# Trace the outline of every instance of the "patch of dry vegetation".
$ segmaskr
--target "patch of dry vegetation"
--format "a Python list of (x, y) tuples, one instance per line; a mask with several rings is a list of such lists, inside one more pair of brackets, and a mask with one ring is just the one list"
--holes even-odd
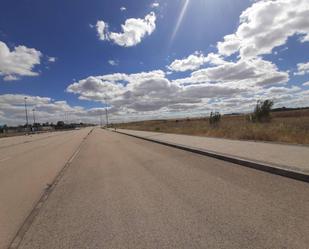
[(268, 141), (281, 142), (297, 144), (309, 144), (309, 110), (299, 110), (279, 112), (275, 112), (271, 114), (272, 119), (271, 122), (263, 123), (257, 123), (249, 122), (246, 115), (228, 116), (222, 116), (220, 124), (214, 127), (209, 124), (209, 118), (202, 118), (170, 120), (156, 120), (136, 122), (122, 124), (118, 124), (117, 128), (148, 131), (154, 131), (168, 133), (185, 134), (192, 135), (216, 137), (224, 138), (245, 140)]

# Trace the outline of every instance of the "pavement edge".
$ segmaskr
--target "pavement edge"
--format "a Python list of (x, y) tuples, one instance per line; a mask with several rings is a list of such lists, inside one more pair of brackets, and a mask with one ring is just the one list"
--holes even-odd
[(300, 171), (292, 170), (269, 164), (248, 160), (242, 158), (234, 157), (228, 155), (220, 154), (215, 152), (189, 147), (183, 145), (171, 143), (166, 142), (150, 138), (135, 135), (119, 131), (114, 131), (114, 132), (125, 135), (141, 139), (152, 142), (171, 147), (183, 150), (202, 155), (207, 156), (236, 164), (247, 167), (266, 172), (282, 176), (309, 183), (309, 175)]

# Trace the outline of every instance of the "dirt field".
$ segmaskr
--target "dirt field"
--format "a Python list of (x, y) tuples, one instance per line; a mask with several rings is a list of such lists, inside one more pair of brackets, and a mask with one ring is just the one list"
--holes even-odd
[(153, 131), (171, 133), (195, 135), (245, 140), (269, 141), (299, 144), (305, 144), (309, 145), (309, 109), (304, 110), (277, 112), (272, 113), (272, 120), (268, 123), (253, 123), (248, 121), (245, 115), (227, 116), (222, 116), (220, 124), (216, 127), (210, 126), (208, 118), (204, 118), (163, 120), (156, 120), (136, 122), (115, 125), (118, 128), (131, 129), (136, 130)]

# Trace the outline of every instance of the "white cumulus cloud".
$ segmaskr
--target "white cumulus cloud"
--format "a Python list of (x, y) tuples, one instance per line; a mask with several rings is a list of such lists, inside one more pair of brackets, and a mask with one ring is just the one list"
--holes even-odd
[(256, 2), (242, 13), (240, 17), (240, 24), (235, 33), (225, 36), (222, 42), (218, 42), (217, 46), (220, 54), (227, 56), (239, 52), (241, 57), (253, 57), (265, 54), (270, 54), (274, 48), (285, 44), (288, 38), (294, 35), (301, 35), (301, 42), (309, 42), (309, 4), (308, 0), (263, 0)]
[(116, 112), (124, 111), (129, 113), (133, 112), (137, 113), (152, 112), (163, 110), (168, 110), (193, 105), (201, 104), (204, 99), (215, 97), (223, 97), (232, 96), (243, 91), (237, 88), (232, 88), (228, 86), (216, 85), (207, 83), (196, 85), (190, 85), (184, 86), (175, 81), (170, 81), (166, 76), (164, 72), (160, 70), (145, 72), (134, 74), (123, 74), (119, 73), (99, 76), (92, 76), (69, 85), (66, 91), (73, 93), (78, 94), (80, 99), (97, 101), (105, 103), (106, 99), (108, 103), (112, 105)]
[(293, 74), (298, 75), (302, 75), (309, 74), (309, 62), (305, 63), (301, 63), (297, 64), (297, 72)]
[(120, 46), (129, 47), (139, 44), (146, 35), (151, 35), (156, 27), (156, 16), (154, 12), (147, 14), (144, 19), (137, 18), (133, 18), (127, 19), (122, 26), (121, 24), (122, 32), (116, 33), (118, 32), (110, 32), (108, 27), (109, 27), (107, 23), (101, 20), (97, 22), (96, 26), (99, 38), (102, 40), (107, 40), (111, 41)]
[(201, 67), (205, 62), (205, 58), (203, 54), (191, 54), (193, 55), (189, 55), (187, 58), (181, 59), (177, 59), (172, 62), (167, 68), (173, 71), (178, 71), (182, 72), (190, 70), (195, 70)]
[(100, 40), (107, 40), (109, 39), (108, 32), (108, 24), (103, 21), (99, 20), (98, 22), (97, 20), (96, 26), (97, 32)]
[(219, 83), (227, 83), (236, 85), (241, 87), (256, 86), (262, 86), (287, 83), (289, 79), (289, 76), (287, 72), (279, 71), (276, 65), (268, 61), (264, 60), (260, 58), (250, 58), (252, 59), (241, 60), (234, 62), (226, 62), (217, 66), (204, 68), (193, 72), (189, 78), (179, 79), (176, 81), (182, 84), (196, 84), (206, 82), (214, 84)]
[(157, 2), (155, 2), (151, 4), (151, 7), (153, 8), (157, 8), (161, 5)]
[(57, 58), (55, 57), (48, 57), (48, 62), (52, 62), (50, 63), (56, 62)]
[(195, 53), (190, 55), (187, 57), (183, 59), (177, 59), (172, 62), (168, 67), (169, 70), (181, 72), (188, 71), (192, 71), (198, 69), (203, 65), (206, 63), (209, 63), (214, 65), (218, 65), (224, 63), (224, 60), (217, 54), (211, 53), (206, 56), (205, 57), (202, 53), (196, 52)]
[(4, 80), (14, 80), (19, 79), (20, 76), (36, 76), (39, 74), (33, 70), (36, 65), (40, 64), (40, 59), (43, 53), (33, 48), (28, 48), (25, 46), (16, 46), (11, 52), (7, 45), (4, 42), (0, 41), (0, 76), (4, 76)]
[(309, 81), (305, 82), (301, 85), (305, 86), (309, 86)]
[(111, 66), (115, 66), (119, 65), (119, 61), (115, 60), (108, 60), (108, 62)]

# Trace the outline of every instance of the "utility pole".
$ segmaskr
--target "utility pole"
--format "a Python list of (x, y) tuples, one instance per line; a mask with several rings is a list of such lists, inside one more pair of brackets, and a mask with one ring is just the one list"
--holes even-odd
[(26, 100), (27, 102), (27, 97), (24, 97), (25, 108), (26, 120), (26, 129), (28, 129), (28, 114), (27, 108), (27, 104)]
[(100, 125), (102, 129), (103, 127), (102, 116), (102, 112), (100, 112)]
[(106, 125), (108, 129), (108, 121), (109, 123), (108, 118), (108, 113), (107, 106), (105, 110), (106, 112)]
[(106, 104), (105, 108), (106, 120), (106, 128), (108, 128), (108, 115), (107, 104), (106, 97), (105, 99), (105, 106)]
[(36, 122), (35, 117), (35, 108), (32, 109), (33, 115), (33, 124), (37, 123)]

